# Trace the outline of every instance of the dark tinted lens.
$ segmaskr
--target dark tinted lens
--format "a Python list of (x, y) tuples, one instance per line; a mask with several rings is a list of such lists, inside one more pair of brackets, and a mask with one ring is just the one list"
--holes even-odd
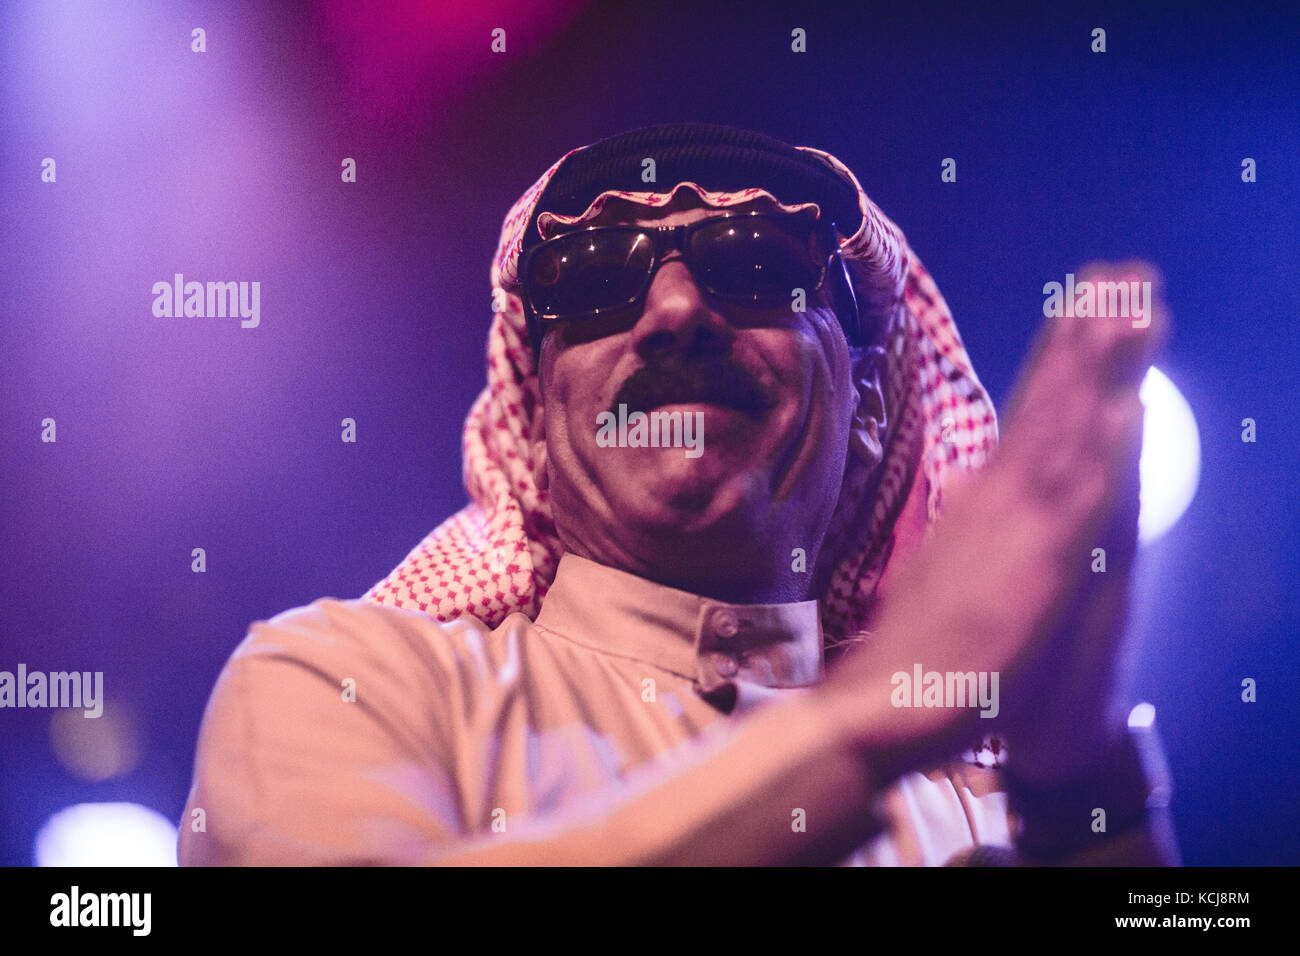
[(646, 236), (635, 231), (613, 228), (574, 233), (546, 242), (532, 255), (524, 281), (532, 305), (541, 315), (561, 317), (615, 309), (627, 305), (637, 297), (643, 286), (653, 258), (653, 246)]
[(809, 292), (818, 284), (821, 271), (816, 258), (816, 241), (810, 226), (783, 223), (772, 219), (744, 216), (715, 221), (695, 231), (691, 240), (691, 253), (696, 263), (698, 278), (711, 292), (739, 300), (748, 300), (760, 304), (774, 304), (789, 300), (793, 288), (803, 288)]

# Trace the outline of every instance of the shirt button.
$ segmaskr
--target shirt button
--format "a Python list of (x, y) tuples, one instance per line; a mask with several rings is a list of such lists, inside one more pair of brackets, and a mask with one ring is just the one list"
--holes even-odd
[(734, 637), (739, 631), (739, 622), (733, 611), (723, 609), (716, 612), (713, 619), (714, 630), (720, 637), (727, 638)]
[(739, 667), (737, 660), (733, 656), (726, 654), (718, 654), (715, 659), (715, 666), (717, 671), (722, 677), (727, 678), (735, 676), (738, 671)]

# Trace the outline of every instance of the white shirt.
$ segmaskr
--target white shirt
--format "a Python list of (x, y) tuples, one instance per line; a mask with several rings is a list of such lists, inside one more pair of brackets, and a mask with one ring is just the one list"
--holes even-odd
[[(254, 625), (223, 671), (206, 710), (178, 852), (183, 864), (559, 863), (796, 862), (829, 817), (851, 813), (836, 794), (852, 791), (854, 765), (845, 761), (842, 741), (807, 709), (808, 689), (823, 677), (823, 644), (816, 601), (776, 605), (732, 605), (680, 591), (567, 554), (535, 622), (515, 613), (493, 630), (469, 616), (444, 625), (421, 613), (355, 600), (323, 599)], [(878, 798), (875, 809), (834, 825), (863, 830), (860, 848), (838, 862), (873, 865), (939, 865), (979, 843), (1010, 847), (1013, 822), (996, 771), (957, 761), (926, 775), (908, 774)], [(772, 839), (739, 839), (771, 830)]]

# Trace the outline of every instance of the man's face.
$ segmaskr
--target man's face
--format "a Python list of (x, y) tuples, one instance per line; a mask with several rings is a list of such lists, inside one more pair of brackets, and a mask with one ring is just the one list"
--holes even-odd
[[(761, 311), (713, 301), (697, 286), (677, 251), (659, 266), (640, 312), (552, 327), (543, 340), (540, 362), (548, 477), (556, 526), (567, 550), (665, 583), (690, 583), (718, 562), (745, 558), (750, 568), (765, 558), (788, 569), (792, 548), (803, 548), (811, 564), (838, 496), (855, 399), (846, 340), (830, 305), (829, 288), (809, 294), (806, 311), (797, 312), (787, 305)], [(626, 399), (629, 411), (681, 413), (703, 424), (702, 453), (690, 458), (682, 447), (602, 447), (597, 438), (601, 413), (613, 411)], [(607, 207), (591, 225), (679, 225), (722, 213), (701, 207), (696, 195), (683, 191), (672, 204), (655, 210), (627, 204)], [(764, 203), (748, 203), (728, 211), (768, 210)]]

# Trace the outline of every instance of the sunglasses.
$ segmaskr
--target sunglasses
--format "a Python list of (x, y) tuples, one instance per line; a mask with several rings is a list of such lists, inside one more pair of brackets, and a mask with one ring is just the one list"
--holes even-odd
[(865, 344), (856, 299), (839, 246), (839, 233), (834, 224), (758, 212), (711, 217), (686, 225), (663, 227), (610, 226), (585, 228), (546, 240), (524, 253), (520, 266), (521, 297), (535, 356), (539, 355), (542, 335), (554, 323), (588, 320), (642, 307), (656, 272), (668, 254), (677, 249), (697, 286), (714, 300), (754, 309), (790, 307), (795, 288), (811, 295), (830, 279), (836, 312), (850, 344)]

